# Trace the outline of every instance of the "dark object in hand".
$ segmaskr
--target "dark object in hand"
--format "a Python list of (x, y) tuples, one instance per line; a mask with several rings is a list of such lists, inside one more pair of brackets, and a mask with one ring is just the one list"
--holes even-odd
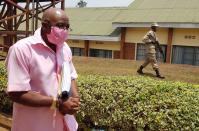
[(154, 43), (157, 50), (159, 50), (160, 53), (163, 54), (163, 51), (161, 47), (160, 46), (159, 42), (157, 41), (154, 42)]
[(60, 98), (64, 101), (66, 101), (69, 97), (69, 93), (67, 91), (63, 91), (61, 94)]
[(163, 52), (162, 48), (159, 48), (160, 53), (163, 54)]
[(156, 51), (160, 50), (158, 51), (162, 54), (163, 60), (165, 59), (163, 50), (162, 49), (158, 41), (155, 41), (154, 43), (155, 45)]

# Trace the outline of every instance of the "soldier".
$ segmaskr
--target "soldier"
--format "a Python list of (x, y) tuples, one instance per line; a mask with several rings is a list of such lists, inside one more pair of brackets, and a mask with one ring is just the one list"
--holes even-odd
[[(140, 67), (137, 71), (139, 74), (144, 74), (142, 70), (144, 69), (150, 62), (153, 68), (156, 73), (156, 75), (159, 79), (160, 78), (164, 79), (165, 77), (160, 75), (156, 57), (156, 47), (157, 49), (156, 44), (160, 43), (158, 41), (158, 39), (155, 32), (156, 32), (157, 28), (158, 27), (159, 27), (157, 23), (152, 23), (151, 28), (151, 30), (147, 32), (147, 33), (144, 37), (142, 41), (145, 43), (146, 54), (146, 58), (145, 61)], [(162, 54), (163, 52), (160, 47), (159, 49)]]

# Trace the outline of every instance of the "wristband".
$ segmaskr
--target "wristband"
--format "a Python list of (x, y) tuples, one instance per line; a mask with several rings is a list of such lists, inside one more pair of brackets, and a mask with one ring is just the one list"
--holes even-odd
[(57, 100), (54, 96), (53, 99), (50, 109), (55, 110), (56, 110), (57, 106)]

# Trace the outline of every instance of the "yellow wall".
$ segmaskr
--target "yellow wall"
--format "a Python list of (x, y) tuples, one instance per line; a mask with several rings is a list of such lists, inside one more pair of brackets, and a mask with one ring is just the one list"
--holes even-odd
[[(177, 45), (190, 46), (199, 46), (199, 29), (174, 29), (173, 36), (173, 45)], [(191, 39), (194, 37), (195, 37), (195, 39)], [(187, 38), (188, 37), (190, 38)]]
[(2, 36), (0, 36), (0, 44), (4, 44), (4, 41)]
[(120, 43), (118, 42), (112, 42), (98, 41), (89, 41), (89, 48), (97, 49), (112, 50), (120, 50)]
[[(99, 41), (89, 41), (89, 48), (97, 49), (112, 50), (120, 50), (120, 44), (119, 42), (115, 42)], [(70, 47), (84, 48), (84, 41), (82, 40), (68, 40), (67, 42)]]
[[(199, 46), (199, 29), (174, 29), (173, 32), (173, 38), (172, 43), (173, 45), (192, 46)], [(142, 41), (141, 41), (143, 37), (149, 29), (150, 28), (127, 28), (125, 42), (130, 43), (142, 43)], [(114, 50), (119, 51), (120, 49), (120, 42), (116, 42), (98, 41), (89, 41), (89, 48), (97, 49)], [(157, 35), (159, 40), (161, 44), (167, 44), (168, 34), (168, 29), (166, 28), (159, 28), (157, 32)], [(82, 40), (68, 40), (67, 42), (70, 47), (73, 47), (84, 48), (84, 41)], [(3, 40), (0, 36), (0, 42)], [(191, 35), (191, 39), (190, 37)]]
[[(149, 32), (150, 28), (127, 28), (125, 40), (125, 42), (132, 43), (143, 43), (142, 40), (142, 39), (147, 32), (148, 30)], [(167, 44), (168, 34), (168, 29), (164, 28), (159, 28), (157, 31), (157, 36), (159, 40), (160, 43), (163, 44)]]
[(84, 48), (84, 41), (82, 40), (67, 40), (67, 44), (71, 47), (73, 47)]

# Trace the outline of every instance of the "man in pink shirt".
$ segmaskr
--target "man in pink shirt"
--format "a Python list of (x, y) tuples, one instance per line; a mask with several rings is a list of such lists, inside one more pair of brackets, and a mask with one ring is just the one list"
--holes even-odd
[[(6, 61), (7, 70), (8, 74), (8, 86), (7, 90), (9, 95), (14, 102), (13, 109), (13, 118), (12, 131), (72, 131), (77, 130), (77, 123), (72, 115), (78, 111), (80, 104), (78, 92), (75, 80), (77, 78), (77, 74), (72, 62), (72, 56), (71, 51), (69, 47), (65, 42), (68, 36), (69, 23), (69, 19), (63, 10), (55, 8), (50, 8), (44, 12), (42, 19), (42, 27), (35, 31), (34, 35), (26, 38), (19, 41), (10, 48)], [(68, 62), (70, 66), (71, 84), (70, 96), (65, 100), (59, 99), (58, 95), (60, 75), (61, 69), (63, 62)], [(64, 116), (68, 117), (65, 120)]]

